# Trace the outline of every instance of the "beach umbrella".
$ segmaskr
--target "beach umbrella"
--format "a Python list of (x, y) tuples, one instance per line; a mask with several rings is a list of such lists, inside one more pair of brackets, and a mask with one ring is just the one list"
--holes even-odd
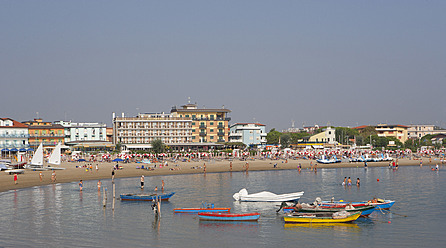
[(117, 158), (111, 161), (116, 162), (120, 162), (124, 161), (124, 160), (120, 158)]
[(77, 162), (85, 162), (87, 160), (83, 159), (78, 159)]

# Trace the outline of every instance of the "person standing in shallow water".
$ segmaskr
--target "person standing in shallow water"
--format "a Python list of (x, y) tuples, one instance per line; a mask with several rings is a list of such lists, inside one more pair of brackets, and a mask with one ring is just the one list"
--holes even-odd
[(361, 179), (357, 178), (356, 183), (356, 184), (359, 188), (360, 184), (360, 180)]
[(142, 175), (140, 179), (141, 189), (145, 188), (144, 187), (144, 175)]
[(342, 182), (342, 186), (345, 186), (346, 185), (347, 177), (344, 177), (344, 181)]
[(353, 185), (352, 184), (352, 181), (350, 177), (348, 177), (347, 184), (349, 186)]

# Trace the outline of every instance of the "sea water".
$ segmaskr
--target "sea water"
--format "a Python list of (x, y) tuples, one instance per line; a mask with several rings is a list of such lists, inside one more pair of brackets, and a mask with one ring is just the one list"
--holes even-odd
[[(384, 167), (370, 167), (366, 170), (362, 167), (356, 168), (320, 169), (315, 173), (309, 170), (287, 170), (215, 173), (184, 175), (146, 177), (144, 193), (152, 193), (156, 185), (161, 192), (161, 180), (165, 180), (165, 192), (177, 192), (170, 200), (161, 204), (161, 217), (157, 219), (151, 207), (152, 202), (122, 202), (117, 198), (124, 193), (140, 193), (139, 178), (115, 179), (117, 200), (113, 203), (111, 180), (102, 180), (102, 186), (107, 188), (105, 209), (103, 205), (103, 191), (97, 192), (96, 181), (85, 181), (83, 191), (79, 191), (77, 182), (16, 190), (0, 193), (0, 247), (211, 247), (270, 247), (279, 245), (290, 247), (442, 247), (446, 241), (445, 193), (446, 181), (442, 165), (439, 171), (431, 171), (428, 166), (400, 166), (397, 171)], [(311, 225), (285, 225), (281, 214), (275, 213), (281, 203), (250, 203), (233, 201), (232, 195), (244, 187), (251, 193), (270, 191), (278, 194), (305, 191), (300, 202), (313, 202), (317, 196), (325, 200), (362, 201), (375, 197), (396, 200), (390, 211), (376, 211), (368, 218), (361, 218), (351, 224)], [(200, 207), (204, 203), (214, 203), (215, 207), (230, 207), (233, 213), (258, 212), (262, 214), (258, 222), (234, 222), (200, 221), (195, 214), (173, 214), (173, 208), (190, 207)], [(361, 186), (341, 186), (344, 177), (351, 177), (353, 182), (360, 178)]]

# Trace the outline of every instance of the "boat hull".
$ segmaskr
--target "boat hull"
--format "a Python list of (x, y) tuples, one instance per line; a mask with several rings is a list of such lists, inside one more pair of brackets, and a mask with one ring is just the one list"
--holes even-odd
[(275, 193), (265, 191), (253, 194), (248, 194), (248, 193), (245, 188), (236, 193), (232, 196), (235, 200), (247, 202), (284, 202), (295, 201), (299, 199), (304, 193), (303, 191), (299, 192), (284, 194), (273, 194)]
[(359, 218), (361, 212), (356, 212), (344, 218), (342, 218), (336, 219), (330, 216), (324, 217), (319, 217), (317, 216), (321, 214), (315, 213), (305, 213), (300, 214), (297, 216), (285, 216), (284, 219), (285, 223), (346, 223), (354, 221)]
[(229, 213), (231, 208), (176, 208), (172, 211), (174, 211), (174, 213), (188, 213), (192, 214), (201, 213), (215, 213), (219, 212), (224, 213)]
[[(344, 208), (321, 206), (317, 208), (303, 208), (298, 211), (299, 212), (306, 213), (323, 212), (332, 213), (341, 211), (354, 212), (361, 212), (361, 216), (367, 216), (371, 214), (375, 209), (375, 206), (369, 205), (368, 206), (358, 207), (357, 208), (348, 210)], [(282, 209), (285, 212), (289, 212), (293, 210), (293, 207), (286, 207)]]
[[(367, 204), (375, 206), (375, 210), (387, 210), (391, 208), (394, 205), (395, 201), (388, 200), (384, 200), (384, 202), (379, 202), (375, 203), (369, 202), (351, 202), (352, 206), (354, 207), (358, 207), (367, 205)], [(350, 204), (350, 202), (334, 202), (324, 201), (323, 200), (322, 205), (327, 206), (331, 206), (344, 207), (348, 204)]]
[(126, 201), (150, 201), (158, 199), (165, 201), (169, 200), (175, 193), (176, 192), (171, 192), (173, 193), (157, 195), (157, 194), (148, 195), (134, 194), (121, 194), (120, 196), (121, 200)]
[(260, 218), (260, 214), (258, 213), (237, 214), (223, 213), (198, 213), (199, 219), (201, 220), (222, 221), (256, 221)]

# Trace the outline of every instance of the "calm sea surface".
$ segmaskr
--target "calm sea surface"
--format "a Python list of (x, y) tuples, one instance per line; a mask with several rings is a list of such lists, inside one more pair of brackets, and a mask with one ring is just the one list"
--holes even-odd
[[(107, 208), (102, 207), (102, 194), (98, 194), (95, 181), (84, 182), (84, 191), (80, 193), (77, 183), (60, 184), (0, 193), (0, 247), (209, 247), (270, 247), (279, 245), (288, 247), (444, 247), (446, 240), (446, 199), (445, 195), (446, 183), (446, 167), (441, 167), (439, 172), (430, 171), (428, 167), (402, 166), (396, 171), (386, 168), (355, 168), (319, 169), (317, 174), (304, 169), (299, 175), (297, 170), (268, 171), (243, 173), (239, 172), (192, 175), (146, 177), (146, 188), (144, 192), (149, 193), (164, 180), (166, 192), (176, 192), (169, 202), (162, 202), (162, 217), (158, 222), (148, 202), (122, 202), (116, 199), (114, 212), (110, 180), (104, 180), (102, 185), (108, 188)], [(370, 200), (373, 196), (397, 201), (390, 212), (375, 212), (368, 218), (360, 218), (354, 224), (310, 225), (285, 225), (280, 215), (276, 214), (277, 204), (241, 203), (233, 201), (232, 194), (246, 187), (249, 193), (254, 193), (265, 190), (277, 193), (306, 191), (300, 202), (313, 202), (317, 196), (328, 201), (332, 197), (346, 201)], [(214, 203), (216, 207), (232, 207), (231, 211), (237, 213), (257, 211), (262, 214), (258, 223), (235, 223), (200, 221), (196, 215), (184, 214), (174, 215), (172, 209), (182, 207), (199, 207), (202, 202)], [(116, 194), (141, 192), (139, 188), (139, 178), (116, 179)], [(344, 187), (340, 184), (345, 176), (361, 180), (361, 186)]]

